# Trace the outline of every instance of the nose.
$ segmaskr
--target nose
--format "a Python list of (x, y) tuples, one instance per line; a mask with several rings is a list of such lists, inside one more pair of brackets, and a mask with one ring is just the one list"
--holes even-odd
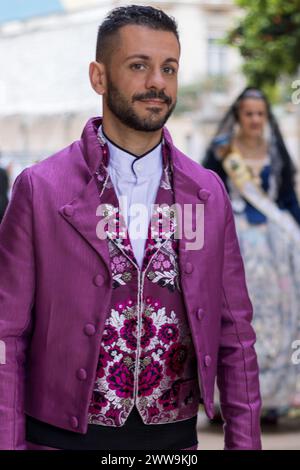
[(262, 123), (262, 119), (259, 115), (255, 115), (257, 116), (254, 116), (252, 122), (254, 123), (252, 124), (259, 125)]
[(165, 79), (161, 70), (159, 69), (154, 69), (149, 71), (149, 73), (147, 77), (146, 86), (148, 88), (155, 88), (161, 90), (165, 88), (166, 82), (165, 84)]
[(255, 116), (258, 121), (263, 121), (264, 119), (264, 115), (261, 113), (257, 113)]

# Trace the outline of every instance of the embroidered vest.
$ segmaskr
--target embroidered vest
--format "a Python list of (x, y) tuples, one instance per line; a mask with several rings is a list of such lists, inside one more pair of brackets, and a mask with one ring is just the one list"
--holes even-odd
[[(111, 426), (123, 426), (132, 409), (136, 405), (144, 424), (159, 424), (185, 420), (197, 414), (200, 396), (197, 374), (197, 362), (181, 290), (178, 263), (178, 241), (175, 236), (177, 224), (176, 210), (171, 207), (174, 203), (171, 162), (164, 146), (164, 171), (156, 197), (155, 207), (151, 216), (142, 267), (140, 269), (134, 256), (127, 230), (119, 210), (119, 203), (104, 162), (100, 166), (98, 176), (101, 206), (105, 217), (105, 230), (109, 247), (113, 286), (111, 306), (104, 326), (94, 388), (88, 416), (89, 423)], [(104, 153), (108, 151), (106, 145), (101, 141)]]

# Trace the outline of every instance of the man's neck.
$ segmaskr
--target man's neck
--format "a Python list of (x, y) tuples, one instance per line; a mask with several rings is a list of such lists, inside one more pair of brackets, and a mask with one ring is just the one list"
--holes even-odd
[(161, 129), (157, 131), (151, 132), (147, 132), (137, 131), (128, 127), (124, 125), (118, 121), (105, 120), (105, 117), (103, 117), (102, 127), (103, 125), (103, 131), (108, 138), (114, 143), (118, 146), (130, 153), (137, 156), (143, 155), (154, 148), (161, 141), (162, 133)]

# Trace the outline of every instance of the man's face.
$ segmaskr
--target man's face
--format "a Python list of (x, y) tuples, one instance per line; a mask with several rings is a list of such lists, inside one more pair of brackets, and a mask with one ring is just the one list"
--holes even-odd
[(180, 53), (179, 46), (176, 36), (171, 32), (156, 30), (143, 26), (129, 25), (119, 29), (119, 36), (116, 42), (116, 47), (113, 51), (106, 68), (106, 90), (104, 94), (104, 107), (105, 111), (112, 114), (126, 126), (139, 131), (155, 131), (161, 129), (171, 114), (176, 104), (178, 63)]

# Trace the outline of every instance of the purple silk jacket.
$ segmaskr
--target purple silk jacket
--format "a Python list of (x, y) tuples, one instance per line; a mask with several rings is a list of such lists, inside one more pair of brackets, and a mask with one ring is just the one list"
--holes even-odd
[[(1, 351), (6, 350), (6, 359), (0, 365), (0, 449), (25, 449), (25, 414), (58, 427), (82, 434), (87, 432), (89, 407), (92, 395), (103, 329), (112, 293), (112, 280), (107, 240), (97, 237), (96, 228), (99, 218), (95, 211), (101, 202), (95, 178), (103, 154), (96, 133), (102, 119), (93, 117), (86, 125), (81, 139), (49, 158), (23, 171), (16, 180), (12, 197), (0, 228), (0, 331)], [(203, 168), (176, 149), (167, 130), (163, 129), (164, 137), (171, 150), (171, 159), (173, 164), (175, 201), (179, 206), (204, 204), (204, 245), (195, 251), (187, 248), (188, 239), (183, 236), (179, 241), (179, 262), (181, 281), (188, 318), (197, 358), (199, 382), (206, 414), (211, 419), (214, 415), (214, 390), (216, 377), (220, 394), (220, 402), (224, 419), (225, 449), (260, 449), (260, 398), (257, 360), (254, 346), (256, 337), (251, 325), (252, 309), (245, 281), (245, 275), (236, 234), (230, 202), (223, 184), (216, 174)]]

